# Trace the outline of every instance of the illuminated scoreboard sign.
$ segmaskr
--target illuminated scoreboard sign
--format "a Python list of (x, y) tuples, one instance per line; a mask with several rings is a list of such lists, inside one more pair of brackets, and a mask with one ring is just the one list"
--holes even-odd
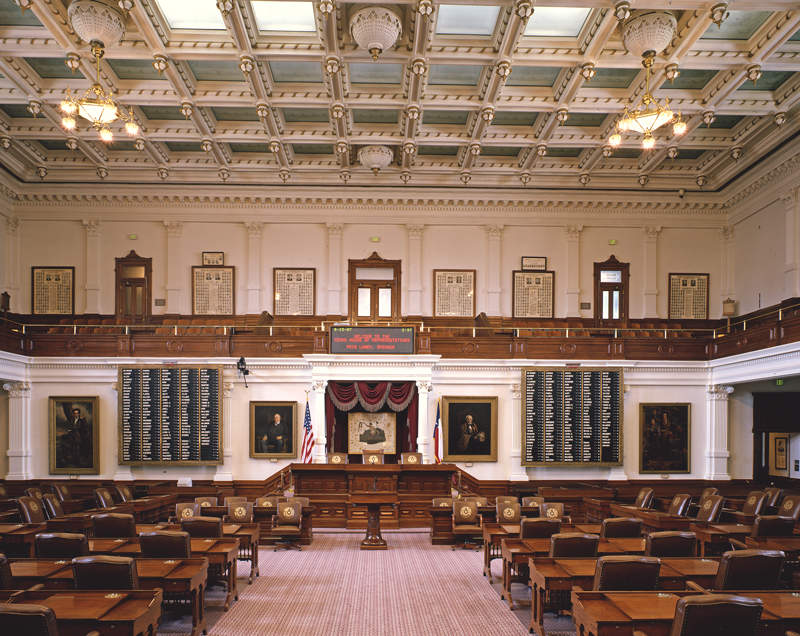
[(414, 327), (369, 326), (359, 327), (332, 326), (330, 334), (330, 353), (335, 354), (414, 354)]

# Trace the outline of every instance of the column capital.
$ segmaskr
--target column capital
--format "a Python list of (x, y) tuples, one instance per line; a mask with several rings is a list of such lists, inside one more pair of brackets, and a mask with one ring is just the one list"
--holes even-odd
[(223, 382), (223, 397), (228, 398), (232, 397), (233, 392), (234, 388), (234, 382)]
[(734, 391), (734, 387), (731, 385), (726, 385), (711, 385), (706, 389), (710, 400), (728, 401), (729, 397)]
[(169, 237), (178, 238), (182, 236), (183, 226), (184, 225), (182, 221), (163, 221), (163, 224), (166, 230)]
[(719, 229), (724, 240), (732, 240), (735, 235), (735, 230), (734, 226), (730, 225), (726, 225)]
[(336, 237), (341, 237), (343, 230), (344, 225), (340, 223), (326, 223), (326, 226), (328, 233), (329, 238)]
[(785, 194), (780, 197), (785, 207), (785, 211), (793, 211), (800, 197), (799, 191), (796, 189), (794, 189)]
[(5, 218), (6, 230), (10, 235), (15, 235), (18, 231), (20, 223), (20, 219), (15, 216), (10, 216)]
[(255, 222), (249, 221), (243, 223), (247, 231), (249, 238), (260, 238), (262, 235), (264, 223), (262, 222)]
[(516, 383), (511, 385), (511, 391), (512, 399), (516, 400), (520, 400), (522, 396), (521, 385), (522, 384)]
[(99, 219), (82, 219), (81, 222), (87, 236), (88, 237), (97, 237), (100, 235), (100, 231), (101, 227)]
[(317, 379), (312, 381), (312, 390), (317, 393), (323, 393), (325, 390), (327, 384), (326, 380)]
[(566, 235), (569, 240), (577, 240), (579, 239), (584, 227), (581, 223), (576, 225), (568, 225), (564, 227), (564, 231)]
[(502, 237), (504, 226), (499, 224), (493, 224), (484, 226), (490, 240), (498, 240)]
[(409, 239), (421, 239), (426, 225), (407, 224), (406, 227), (408, 234)]
[(31, 389), (30, 383), (22, 381), (24, 382), (8, 382), (3, 384), (3, 389), (8, 393), (10, 398), (16, 398), (29, 397)]
[(432, 383), (427, 381), (421, 381), (419, 379), (416, 383), (417, 388), (420, 394), (429, 393), (432, 389)]
[(661, 232), (662, 230), (662, 226), (644, 226), (643, 230), (646, 239), (651, 240), (656, 240)]

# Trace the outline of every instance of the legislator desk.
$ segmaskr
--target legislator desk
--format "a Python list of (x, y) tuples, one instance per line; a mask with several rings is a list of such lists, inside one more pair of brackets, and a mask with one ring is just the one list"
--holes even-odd
[[(651, 636), (667, 636), (670, 632), (678, 600), (682, 597), (705, 594), (699, 591), (641, 592), (608, 592), (576, 590), (572, 591), (572, 611), (577, 633), (584, 636), (632, 636), (637, 629)], [(726, 590), (726, 594), (756, 598), (762, 600), (763, 608), (760, 623), (759, 636), (783, 636), (787, 630), (797, 630), (800, 626), (800, 598), (796, 592), (765, 590), (730, 591)]]
[(796, 559), (800, 552), (800, 535), (795, 535), (784, 537), (756, 537), (746, 536), (744, 540), (748, 548), (783, 551), (792, 560)]
[[(455, 536), (452, 532), (452, 518), (453, 508), (451, 503), (448, 503), (444, 506), (430, 506), (429, 510), (431, 517), (431, 529), (430, 533), (432, 545), (451, 545), (457, 543)], [(478, 506), (478, 512), (481, 516), (484, 523), (496, 523), (496, 504), (484, 506)], [(539, 517), (539, 512), (538, 505), (521, 507), (520, 511), (522, 517), (534, 518)]]
[[(538, 557), (529, 559), (531, 595), (531, 612), (530, 629), (541, 636), (546, 636), (544, 625), (544, 615), (547, 600), (550, 592), (569, 592), (575, 587), (586, 589), (592, 588), (598, 558), (560, 558)], [(665, 590), (685, 590), (687, 582), (691, 581), (703, 587), (711, 587), (718, 569), (719, 561), (715, 559), (696, 558), (662, 558), (659, 574), (659, 588)]]
[[(271, 533), (272, 525), (272, 517), (278, 512), (274, 507), (253, 505), (253, 517), (259, 531), (257, 537), (259, 544), (272, 544), (276, 539)], [(302, 545), (310, 545), (313, 539), (314, 505), (302, 507), (302, 519), (301, 534), (297, 542)], [(216, 506), (201, 506), (201, 515), (224, 518), (228, 513), (228, 505), (218, 505)]]
[[(240, 548), (238, 556), (238, 560), (247, 561), (251, 563), (250, 573), (248, 582), (252, 584), (253, 578), (260, 575), (259, 568), (259, 558), (258, 551), (260, 530), (257, 523), (224, 523), (222, 529), (224, 537), (238, 539), (240, 543)], [(170, 524), (156, 529), (181, 530), (180, 524)], [(137, 533), (143, 532), (143, 530), (139, 530), (137, 524)], [(204, 512), (208, 508), (203, 508)]]
[(8, 556), (27, 557), (33, 557), (35, 554), (35, 534), (47, 531), (47, 527), (45, 523), (26, 524), (20, 523), (18, 524), (0, 524), (0, 551)]
[(730, 549), (730, 539), (734, 538), (739, 540), (743, 540), (752, 532), (752, 525), (734, 524), (706, 524), (692, 523), (689, 527), (689, 531), (694, 532), (696, 535), (699, 548), (699, 554), (701, 557), (705, 556), (707, 551), (715, 552), (725, 551)]
[(643, 525), (643, 529), (647, 532), (670, 531), (686, 531), (695, 520), (692, 518), (669, 514), (666, 512), (650, 509), (643, 509), (632, 506), (627, 506), (611, 503), (610, 508), (612, 515), (620, 517), (632, 517), (641, 520)]
[(101, 635), (128, 636), (150, 636), (156, 633), (160, 619), (163, 594), (161, 589), (127, 591), (51, 590), (26, 590), (22, 591), (4, 590), (0, 591), (0, 602), (10, 603), (42, 605), (51, 608), (54, 612), (60, 636), (85, 636), (89, 631), (97, 630)]
[[(192, 629), (191, 636), (196, 636), (205, 629), (204, 602), (208, 569), (208, 560), (203, 558), (167, 559), (136, 558), (136, 564), (140, 589), (162, 589), (165, 595), (190, 602), (192, 618)], [(74, 586), (73, 568), (69, 559), (25, 559), (11, 561), (12, 587), (27, 588), (41, 583), (46, 589), (73, 590)]]
[(377, 490), (394, 493), (396, 500), (380, 505), (380, 520), (383, 528), (431, 526), (431, 500), (435, 497), (450, 497), (453, 476), (458, 473), (458, 468), (451, 464), (311, 464), (293, 463), (291, 469), (296, 496), (308, 497), (314, 508), (314, 524), (318, 527), (343, 527), (355, 529), (367, 528), (368, 516), (367, 504), (350, 499), (352, 494), (367, 491), (375, 482)]

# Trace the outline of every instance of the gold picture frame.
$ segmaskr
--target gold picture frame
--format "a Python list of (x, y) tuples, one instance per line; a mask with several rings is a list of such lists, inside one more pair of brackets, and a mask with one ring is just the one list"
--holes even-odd
[[(251, 401), (249, 409), (250, 433), (250, 458), (296, 458), (298, 454), (297, 440), (298, 436), (298, 403), (285, 401)], [(280, 425), (286, 424), (280, 430), (273, 430), (272, 425), (277, 414), (280, 418)]]
[(99, 396), (80, 396), (74, 397), (50, 396), (49, 401), (49, 474), (99, 474)]
[(639, 473), (644, 474), (674, 474), (691, 472), (691, 403), (640, 403), (639, 408), (640, 415), (639, 430)]
[(497, 462), (497, 438), (498, 396), (444, 396), (441, 398), (443, 441), (443, 461), (448, 462)]

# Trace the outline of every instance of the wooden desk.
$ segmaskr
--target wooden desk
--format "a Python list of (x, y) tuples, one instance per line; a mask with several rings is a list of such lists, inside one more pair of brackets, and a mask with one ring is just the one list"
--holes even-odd
[[(136, 558), (136, 565), (141, 589), (162, 589), (166, 595), (190, 600), (192, 623), (191, 636), (196, 636), (205, 629), (204, 599), (207, 581), (208, 563), (207, 558), (162, 559)], [(25, 588), (41, 583), (48, 589), (74, 590), (73, 570), (70, 560), (36, 559), (25, 559), (11, 561), (12, 585), (16, 587)]]
[(54, 611), (60, 636), (83, 636), (90, 631), (96, 630), (105, 635), (110, 634), (117, 636), (146, 636), (155, 634), (161, 617), (161, 606), (163, 595), (160, 589), (148, 590), (118, 591), (113, 592), (76, 590), (66, 591), (44, 590), (9, 591), (5, 589), (0, 596), (3, 601), (11, 603), (45, 605)]
[(0, 551), (8, 556), (31, 557), (35, 556), (35, 534), (46, 531), (46, 524), (40, 523), (38, 524), (0, 524)]
[[(278, 512), (274, 507), (260, 506), (253, 506), (253, 513), (254, 521), (259, 531), (257, 538), (259, 544), (270, 544), (274, 542), (274, 538), (271, 533), (272, 523), (272, 517)], [(313, 538), (313, 519), (314, 505), (310, 506), (303, 506), (302, 514), (303, 516), (301, 534), (297, 542), (302, 545), (311, 545)], [(205, 516), (225, 517), (228, 511), (226, 506), (201, 506), (201, 513)], [(243, 553), (247, 547), (243, 545)], [(244, 561), (244, 557), (239, 557)]]
[[(590, 590), (593, 584), (597, 558), (562, 558), (538, 557), (529, 561), (531, 596), (531, 617), (529, 629), (542, 636), (546, 636), (544, 626), (544, 613), (549, 593), (559, 591), (571, 591), (575, 586)], [(684, 590), (687, 581), (692, 581), (704, 587), (710, 587), (717, 573), (719, 560), (695, 558), (663, 558), (659, 574), (659, 588)]]
[[(431, 543), (434, 545), (449, 545), (455, 543), (455, 538), (452, 532), (452, 505), (449, 504), (445, 506), (435, 507), (431, 506), (429, 509), (431, 517)], [(482, 518), (484, 523), (497, 523), (496, 518), (496, 506), (479, 506), (478, 511)], [(521, 516), (528, 518), (539, 518), (539, 513), (538, 506), (526, 506), (521, 508)]]
[(771, 550), (780, 550), (786, 553), (788, 557), (795, 558), (800, 552), (800, 536), (795, 535), (790, 537), (755, 537), (745, 536), (745, 542), (748, 548)]
[(611, 511), (620, 516), (633, 517), (642, 521), (645, 532), (670, 531), (686, 531), (694, 520), (688, 517), (672, 515), (662, 511), (647, 509), (641, 509), (631, 506), (621, 506), (617, 504), (611, 504)]
[(742, 540), (750, 534), (752, 530), (752, 526), (737, 524), (702, 524), (692, 523), (689, 527), (689, 531), (695, 532), (699, 546), (699, 555), (702, 557), (706, 555), (707, 545), (714, 551), (719, 551), (720, 547), (724, 547), (729, 543), (731, 538), (736, 538)]

